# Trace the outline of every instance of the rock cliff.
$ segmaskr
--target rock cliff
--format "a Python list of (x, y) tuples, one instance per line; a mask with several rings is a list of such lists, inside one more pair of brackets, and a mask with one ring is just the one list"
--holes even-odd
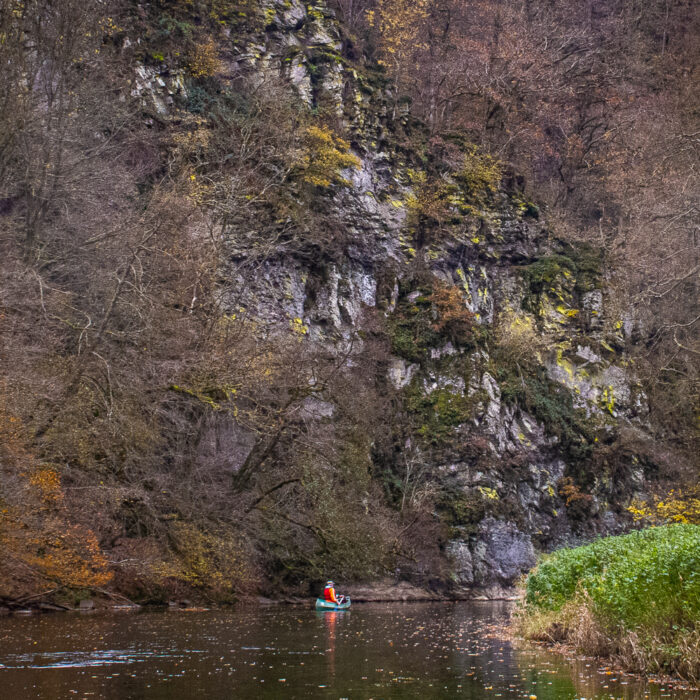
[[(438, 586), (456, 596), (499, 596), (536, 562), (537, 553), (626, 528), (625, 507), (633, 495), (642, 491), (654, 464), (643, 453), (647, 401), (625, 356), (627, 326), (621, 311), (610, 308), (604, 258), (594, 247), (562, 241), (535, 203), (526, 200), (517, 174), (506, 172), (460, 134), (436, 139), (400, 104), (380, 68), (354, 59), (352, 46), (331, 9), (321, 2), (264, 0), (253, 21), (227, 37), (231, 81), (243, 77), (255, 84), (281, 80), (288, 94), (307, 110), (331, 115), (355, 159), (332, 185), (315, 187), (314, 204), (323, 234), (306, 246), (284, 245), (285, 218), (278, 220), (280, 243), (261, 256), (255, 233), (243, 238), (232, 223), (226, 230), (221, 279), (229, 314), (244, 309), (248, 317), (281, 329), (298, 328), (302, 344), (349, 354), (348, 372), (364, 372), (357, 360), (371, 338), (380, 338), (387, 352), (372, 382), (391, 397), (384, 419), (392, 439), (369, 445), (373, 479), (382, 484), (395, 508), (428, 493), (432, 519), (440, 524), (436, 558), (416, 556), (397, 565), (395, 576), (423, 586)], [(188, 98), (178, 77), (140, 71), (136, 89), (163, 114)], [(332, 426), (336, 409), (332, 398), (321, 394), (307, 401), (308, 418)], [(251, 444), (242, 428), (233, 448), (243, 462)]]

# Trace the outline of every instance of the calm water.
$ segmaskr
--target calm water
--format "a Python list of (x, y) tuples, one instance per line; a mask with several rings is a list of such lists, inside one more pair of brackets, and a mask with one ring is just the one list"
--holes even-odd
[(628, 700), (668, 697), (700, 700), (700, 695), (647, 684), (599, 668), (594, 662), (571, 662), (552, 654), (509, 642), (504, 628), (511, 607), (500, 603), (433, 604), (358, 604), (350, 612), (320, 613), (299, 607), (243, 608), (232, 611), (190, 612), (109, 613), (0, 618), (0, 698), (14, 700), (33, 698), (187, 699), (246, 698), (423, 698), (527, 698), (534, 694), (539, 700), (624, 698)]

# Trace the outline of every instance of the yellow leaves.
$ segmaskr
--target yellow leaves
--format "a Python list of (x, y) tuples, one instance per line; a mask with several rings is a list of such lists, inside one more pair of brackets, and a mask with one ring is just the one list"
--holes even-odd
[(230, 401), (238, 390), (229, 385), (213, 387), (209, 386), (200, 390), (172, 384), (169, 388), (172, 391), (187, 395), (198, 400), (215, 411), (221, 411), (222, 407), (221, 403), (215, 400), (212, 395), (223, 395), (226, 401)]
[(205, 179), (198, 179), (195, 174), (190, 174), (187, 180), (187, 197), (194, 205), (199, 206), (205, 205), (211, 202), (213, 194), (213, 186), (211, 182)]
[(631, 513), (636, 522), (643, 521), (655, 525), (675, 523), (700, 524), (700, 486), (695, 485), (684, 489), (671, 489), (664, 498), (656, 496), (649, 502), (634, 500), (627, 510)]
[(614, 416), (615, 399), (613, 386), (604, 387), (601, 397), (604, 404), (610, 414)]
[(213, 39), (209, 39), (208, 41), (195, 46), (189, 58), (188, 64), (188, 68), (191, 75), (196, 78), (205, 78), (213, 76), (219, 69), (221, 64), (218, 58), (218, 53), (216, 45)]
[(308, 333), (308, 326), (304, 325), (302, 319), (297, 317), (290, 321), (290, 326), (292, 330), (300, 339)]
[(481, 152), (477, 146), (471, 145), (465, 154), (463, 168), (455, 176), (462, 185), (474, 199), (480, 200), (487, 195), (495, 194), (500, 184), (502, 176), (502, 167), (500, 161), (489, 155)]
[(557, 305), (556, 309), (559, 314), (570, 317), (574, 317), (578, 315), (579, 311), (578, 309), (570, 308), (560, 304), (561, 305)]
[(274, 7), (267, 7), (264, 12), (265, 20), (265, 25), (270, 25), (274, 23), (277, 15), (276, 11)]
[(479, 486), (478, 489), (483, 497), (489, 500), (498, 500), (499, 496), (496, 490), (492, 488), (488, 487)]
[(177, 149), (180, 156), (184, 159), (189, 159), (194, 157), (198, 154), (206, 151), (211, 145), (212, 135), (210, 130), (207, 126), (206, 120), (199, 117), (192, 121), (192, 124), (190, 128), (181, 132), (174, 134), (172, 138), (174, 144)]
[(394, 65), (398, 71), (407, 60), (409, 56), (414, 50), (424, 48), (424, 43), (419, 40), (422, 35), (422, 24), (429, 16), (429, 0), (378, 0), (377, 9), (368, 11), (366, 16), (369, 24), (379, 30), (380, 39), (379, 43), (380, 53), (391, 58)]
[[(109, 36), (117, 33), (124, 30), (123, 28), (117, 25), (115, 21), (112, 17), (107, 17), (100, 20), (99, 25), (100, 29), (105, 35)], [(89, 33), (85, 35), (89, 37)]]
[(423, 172), (411, 177), (414, 185), (414, 192), (407, 197), (405, 204), (409, 212), (415, 218), (421, 217), (441, 223), (449, 214), (449, 189), (447, 183), (438, 179), (428, 179)]
[(361, 167), (361, 161), (353, 154), (349, 152), (350, 144), (338, 136), (328, 127), (315, 125), (307, 127), (304, 138), (304, 149), (297, 166), (297, 171), (300, 172), (302, 181), (311, 185), (321, 187), (329, 187), (333, 184), (348, 185), (348, 181), (340, 175), (341, 171), (348, 168), (357, 168)]
[(162, 562), (155, 567), (155, 573), (162, 577), (178, 580), (200, 588), (212, 589), (218, 592), (231, 593), (241, 589), (250, 580), (250, 572), (240, 544), (231, 538), (230, 534), (214, 532), (206, 532), (191, 523), (174, 523), (172, 527), (172, 537), (176, 543), (177, 553), (171, 560)]

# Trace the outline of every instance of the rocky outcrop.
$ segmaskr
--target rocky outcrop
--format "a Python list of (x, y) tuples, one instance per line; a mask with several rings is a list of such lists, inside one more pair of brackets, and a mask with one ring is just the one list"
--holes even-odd
[[(361, 165), (342, 174), (348, 185), (329, 189), (321, 195), (343, 233), (341, 245), (314, 258), (285, 250), (266, 257), (251, 274), (239, 272), (229, 282), (230, 304), (270, 323), (303, 325), (306, 343), (326, 343), (329, 339), (354, 338), (359, 348), (368, 309), (376, 311), (384, 322), (392, 351), (385, 378), (399, 395), (417, 430), (404, 449), (427, 466), (424, 471), (436, 494), (435, 516), (445, 528), (442, 552), (448, 573), (442, 578), (454, 595), (502, 596), (535, 563), (538, 552), (624, 527), (624, 501), (640, 483), (640, 464), (612, 475), (595, 456), (599, 445), (612, 445), (622, 426), (642, 430), (646, 414), (645, 398), (624, 357), (624, 324), (607, 312), (604, 265), (597, 250), (563, 243), (548, 229), (537, 208), (516, 191), (477, 194), (444, 165), (431, 168), (411, 150), (422, 138), (420, 129), (398, 110), (382, 75), (352, 64), (343, 54), (343, 35), (332, 11), (323, 4), (265, 0), (263, 31), (231, 39), (237, 72), (285, 77), (298, 98), (314, 110), (321, 102), (341, 119)], [(441, 289), (456, 289), (472, 328), (462, 335), (437, 327), (434, 294)], [(445, 214), (439, 224), (422, 215), (416, 204), (421, 184), (438, 173)], [(360, 599), (413, 599), (415, 589), (390, 583), (378, 593), (358, 588), (352, 595)], [(308, 418), (332, 419), (333, 406), (322, 402), (308, 406)], [(236, 259), (246, 258), (248, 250), (236, 248)], [(409, 565), (398, 576), (413, 577)]]

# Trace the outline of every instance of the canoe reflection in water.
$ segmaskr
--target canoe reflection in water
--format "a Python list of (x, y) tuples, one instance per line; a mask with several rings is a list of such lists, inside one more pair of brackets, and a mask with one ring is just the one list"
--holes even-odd
[(349, 616), (350, 612), (336, 611), (316, 611), (316, 618), (323, 618), (325, 624), (326, 636), (326, 644), (325, 655), (328, 660), (328, 667), (331, 678), (335, 677), (335, 666), (336, 644), (337, 625), (342, 623), (342, 618)]

